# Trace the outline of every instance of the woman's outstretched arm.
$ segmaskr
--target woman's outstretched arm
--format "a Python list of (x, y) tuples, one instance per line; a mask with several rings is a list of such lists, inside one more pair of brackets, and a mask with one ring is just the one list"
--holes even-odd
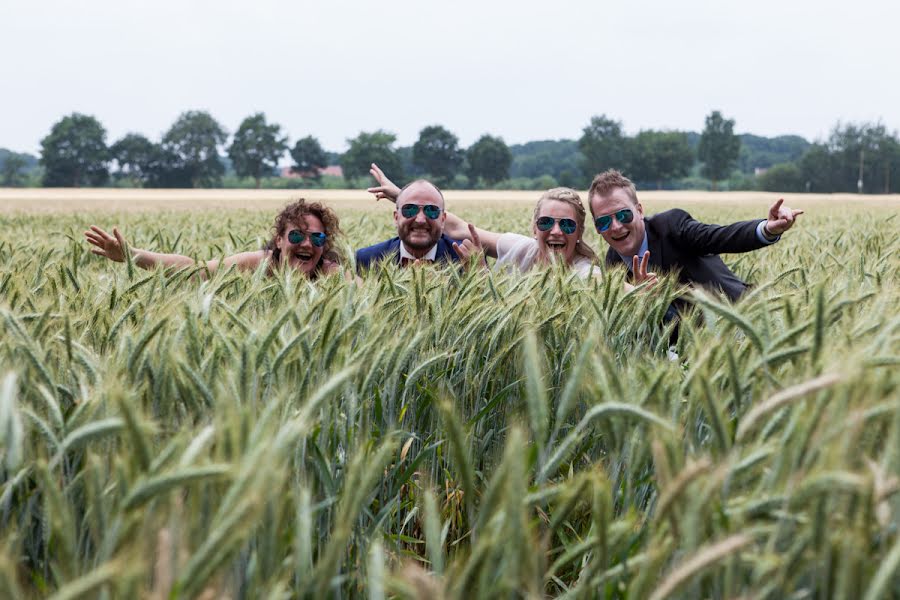
[[(88, 242), (94, 246), (90, 252), (117, 262), (125, 262), (126, 246), (130, 252), (136, 265), (145, 269), (153, 269), (159, 266), (178, 269), (190, 267), (197, 265), (196, 261), (186, 256), (175, 254), (158, 253), (129, 246), (116, 227), (111, 235), (98, 226), (92, 225), (84, 234)], [(222, 266), (227, 267), (234, 265), (246, 270), (255, 270), (267, 256), (267, 252), (263, 250), (240, 253), (227, 257), (221, 261)], [(219, 260), (205, 261), (206, 270), (211, 274), (221, 265)], [(201, 272), (199, 276), (204, 277), (205, 273)]]

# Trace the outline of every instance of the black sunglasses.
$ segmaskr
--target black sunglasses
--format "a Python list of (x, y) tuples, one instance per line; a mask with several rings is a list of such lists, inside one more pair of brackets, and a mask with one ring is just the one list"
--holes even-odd
[(575, 232), (577, 228), (577, 224), (575, 220), (568, 218), (563, 218), (557, 219), (548, 216), (544, 216), (537, 219), (536, 226), (540, 231), (548, 231), (552, 229), (555, 223), (559, 223), (560, 230), (567, 235)]
[(440, 216), (442, 209), (435, 205), (426, 205), (422, 206), (414, 204), (404, 204), (400, 210), (401, 213), (404, 218), (414, 218), (422, 210), (427, 218), (432, 220), (436, 219)]
[(317, 247), (322, 247), (326, 243), (327, 235), (323, 232), (315, 232), (307, 234), (299, 230), (295, 229), (290, 231), (288, 234), (288, 239), (291, 244), (302, 244), (308, 235), (312, 244)]
[(626, 224), (632, 222), (634, 217), (634, 212), (630, 209), (623, 209), (613, 213), (596, 217), (595, 222), (595, 226), (598, 232), (603, 232), (608, 230), (612, 223), (613, 215), (621, 224)]

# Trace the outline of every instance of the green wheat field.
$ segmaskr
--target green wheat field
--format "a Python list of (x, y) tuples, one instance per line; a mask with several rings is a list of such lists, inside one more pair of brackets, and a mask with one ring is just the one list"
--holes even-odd
[[(224, 271), (202, 282), (194, 270), (149, 272), (92, 256), (81, 234), (87, 225), (118, 226), (134, 246), (207, 258), (261, 247), (284, 196), (228, 202), (199, 198), (123, 203), (85, 192), (84, 199), (0, 199), (0, 595), (10, 598), (545, 598), (900, 598), (900, 199), (796, 196), (788, 202), (806, 210), (798, 225), (773, 247), (725, 260), (756, 288), (735, 306), (702, 294), (680, 328), (676, 362), (669, 360), (662, 314), (681, 290), (668, 278), (651, 293), (624, 294), (622, 269), (586, 283), (557, 268), (521, 274), (422, 268), (377, 270), (359, 284), (337, 276), (311, 283), (295, 275)], [(703, 221), (720, 223), (765, 216), (769, 195), (642, 196), (649, 213), (679, 204)], [(527, 233), (536, 192), (493, 198), (448, 197), (448, 209), (486, 228)], [(345, 231), (344, 252), (392, 236), (391, 211), (355, 192), (333, 200)], [(599, 235), (589, 230), (586, 241), (604, 251)]]

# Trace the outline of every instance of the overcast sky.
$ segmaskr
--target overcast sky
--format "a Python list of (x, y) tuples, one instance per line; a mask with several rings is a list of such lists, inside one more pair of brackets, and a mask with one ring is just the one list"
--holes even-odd
[(380, 128), (396, 133), (401, 146), (413, 143), (421, 127), (442, 123), (468, 145), (484, 133), (502, 136), (509, 144), (541, 139), (577, 138), (592, 115), (604, 114), (622, 121), (629, 134), (644, 129), (702, 130), (704, 117), (715, 108), (736, 121), (736, 131), (763, 135), (798, 134), (811, 140), (825, 136), (836, 121), (882, 120), (891, 130), (900, 128), (900, 4), (889, 0), (740, 2), (687, 0), (643, 2), (458, 0), (454, 2), (323, 0), (317, 2), (261, 0), (246, 2), (171, 0), (0, 0), (0, 147), (34, 153), (54, 122), (73, 111), (94, 115), (107, 127), (109, 143), (133, 130), (156, 140), (184, 110), (207, 110), (232, 133), (246, 116), (261, 110), (294, 140), (312, 134), (329, 150), (344, 151), (347, 137)]

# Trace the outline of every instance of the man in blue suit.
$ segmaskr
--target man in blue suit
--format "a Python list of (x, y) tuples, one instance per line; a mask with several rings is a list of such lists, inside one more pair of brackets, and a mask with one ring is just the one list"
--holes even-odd
[(356, 267), (358, 272), (364, 271), (381, 261), (390, 260), (401, 266), (412, 264), (458, 262), (459, 257), (452, 244), (456, 241), (442, 234), (446, 217), (444, 198), (440, 190), (433, 184), (425, 180), (419, 179), (403, 187), (397, 199), (394, 214), (394, 219), (398, 236), (391, 239), (356, 251)]

